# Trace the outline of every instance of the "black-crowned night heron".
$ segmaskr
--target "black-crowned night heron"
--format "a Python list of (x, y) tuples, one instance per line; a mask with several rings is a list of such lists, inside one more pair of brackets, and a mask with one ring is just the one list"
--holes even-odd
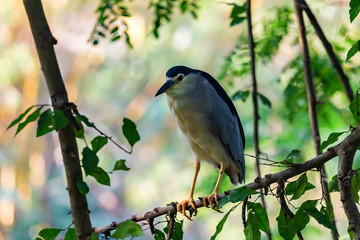
[(193, 209), (196, 211), (193, 195), (196, 181), (200, 167), (200, 161), (208, 162), (216, 168), (220, 168), (219, 176), (213, 192), (209, 195), (203, 198), (203, 202), (206, 207), (210, 206), (214, 211), (218, 201), (218, 191), (224, 171), (228, 176), (234, 185), (241, 183), (245, 176), (245, 166), (244, 153), (245, 141), (243, 129), (237, 112), (231, 100), (219, 83), (210, 75), (204, 71), (193, 69), (183, 66), (175, 66), (168, 70), (166, 74), (166, 82), (158, 91), (155, 96), (166, 93), (170, 109), (181, 131), (185, 137), (191, 149), (195, 162), (195, 173), (191, 187), (189, 198), (178, 204), (177, 210), (190, 219), (185, 212), (187, 204), (190, 203)]

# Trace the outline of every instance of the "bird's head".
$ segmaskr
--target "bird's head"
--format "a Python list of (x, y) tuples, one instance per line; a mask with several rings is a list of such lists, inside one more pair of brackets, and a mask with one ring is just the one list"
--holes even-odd
[(192, 73), (196, 73), (196, 70), (190, 68), (185, 66), (175, 66), (171, 68), (166, 72), (166, 80), (165, 84), (163, 84), (157, 92), (155, 96), (155, 97), (165, 92), (169, 93), (173, 91), (184, 89), (184, 87), (187, 83), (190, 80), (188, 76)]

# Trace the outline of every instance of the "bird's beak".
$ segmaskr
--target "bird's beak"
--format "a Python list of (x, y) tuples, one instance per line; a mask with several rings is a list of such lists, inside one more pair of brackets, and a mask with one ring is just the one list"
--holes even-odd
[(155, 96), (155, 97), (163, 93), (168, 89), (174, 85), (174, 81), (170, 80), (169, 80), (165, 82), (157, 92)]

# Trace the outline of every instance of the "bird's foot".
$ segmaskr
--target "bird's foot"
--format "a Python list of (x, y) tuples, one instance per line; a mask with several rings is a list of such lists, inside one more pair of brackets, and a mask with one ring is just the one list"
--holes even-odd
[[(177, 206), (177, 211), (184, 215), (184, 216), (190, 220), (193, 212), (195, 216), (197, 213), (197, 208), (196, 208), (194, 199), (191, 197), (189, 197), (189, 198), (180, 202)], [(189, 217), (186, 213), (188, 203), (190, 203), (192, 209), (189, 210), (190, 214), (190, 216)], [(193, 211), (190, 211), (191, 210)]]
[(214, 192), (209, 195), (204, 197), (203, 198), (203, 203), (205, 207), (208, 207), (210, 204), (211, 209), (216, 210), (214, 211), (220, 212), (222, 212), (215, 208), (218, 204), (219, 203), (218, 194), (217, 192)]

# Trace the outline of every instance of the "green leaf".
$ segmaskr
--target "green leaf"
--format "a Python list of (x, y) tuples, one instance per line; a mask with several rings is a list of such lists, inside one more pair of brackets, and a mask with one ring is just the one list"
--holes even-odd
[(88, 175), (94, 170), (95, 170), (98, 164), (99, 160), (95, 152), (90, 149), (91, 148), (86, 147), (83, 149), (82, 156), (83, 154), (82, 165), (85, 171), (86, 175)]
[(338, 235), (339, 235), (337, 230), (335, 226), (332, 222), (332, 219), (330, 219), (324, 214), (323, 214), (315, 207), (317, 200), (309, 200), (305, 202), (299, 207), (302, 209), (308, 214), (312, 217), (320, 224), (333, 231)]
[(236, 17), (238, 18), (234, 18), (230, 23), (230, 27), (232, 27), (237, 25), (243, 22), (246, 18), (247, 17)]
[(358, 125), (360, 121), (360, 96), (358, 92), (357, 92), (353, 100), (349, 106), (349, 110), (350, 109), (355, 120)]
[(131, 146), (135, 146), (133, 145), (140, 140), (140, 137), (138, 132), (136, 128), (136, 126), (134, 122), (127, 118), (125, 118), (123, 119), (123, 123), (122, 130), (124, 135), (128, 141)]
[(215, 240), (217, 236), (222, 230), (225, 223), (229, 215), (237, 206), (235, 206), (231, 208), (224, 216), (220, 221), (217, 226), (216, 228), (216, 232), (214, 234), (211, 238), (211, 240)]
[(349, 14), (350, 16), (350, 20), (352, 23), (355, 18), (356, 18), (360, 11), (360, 1), (358, 0), (350, 0), (349, 6), (350, 6)]
[(248, 97), (250, 93), (250, 91), (249, 90), (245, 91), (240, 91), (240, 90), (236, 92), (232, 95), (231, 99), (234, 101), (238, 100), (242, 100), (244, 103)]
[(279, 215), (276, 219), (278, 223), (278, 230), (281, 237), (286, 240), (292, 240), (295, 236), (295, 232), (292, 226), (293, 226), (292, 222), (290, 219), (290, 217), (285, 215), (283, 209), (281, 209)]
[(21, 121), (29, 112), (33, 107), (34, 107), (36, 106), (32, 106), (28, 108), (20, 115), (19, 116), (19, 117), (12, 121), (8, 127), (7, 126), (7, 130)]
[(144, 235), (143, 234), (143, 232), (141, 228), (138, 224), (133, 221), (129, 220), (128, 220), (126, 221), (125, 221), (120, 224), (112, 235), (111, 237), (118, 239), (124, 239), (125, 237), (130, 236), (135, 237)]
[(338, 177), (337, 173), (336, 175), (334, 175), (328, 185), (329, 187), (329, 192), (339, 192), (338, 183), (337, 179)]
[(40, 112), (43, 107), (44, 106), (41, 106), (28, 116), (25, 121), (24, 121), (20, 123), (19, 124), (17, 129), (16, 132), (15, 137), (28, 123), (36, 121), (39, 117), (40, 116)]
[(246, 18), (245, 14), (244, 14), (246, 10), (246, 3), (242, 4), (244, 5), (239, 5), (235, 3), (227, 3), (227, 5), (229, 5), (233, 6), (232, 13), (231, 11), (230, 17), (231, 21), (230, 26), (235, 26), (239, 24), (245, 20)]
[(89, 175), (94, 177), (98, 183), (105, 185), (110, 186), (110, 178), (108, 173), (104, 171), (101, 167), (96, 167), (94, 170), (89, 173)]
[(325, 199), (326, 205), (327, 206), (321, 206), (320, 212), (323, 214), (333, 223), (334, 216), (333, 207), (330, 201), (326, 200)]
[(258, 92), (259, 93), (257, 93), (260, 98), (260, 100), (262, 103), (263, 104), (269, 108), (271, 109), (272, 106), (270, 101), (267, 97), (262, 94)]
[(246, 235), (246, 240), (260, 240), (261, 238), (261, 234), (259, 228), (259, 221), (258, 223), (259, 218), (256, 215), (254, 211), (250, 210), (248, 213), (248, 217), (245, 229), (244, 228), (245, 237)]
[(89, 192), (89, 188), (86, 182), (85, 182), (81, 180), (80, 179), (77, 183), (77, 187), (80, 192), (81, 193), (85, 195), (86, 194)]
[(92, 149), (96, 154), (102, 147), (108, 143), (108, 138), (103, 136), (98, 136), (96, 137), (91, 141)]
[(321, 146), (320, 147), (320, 152), (321, 152), (325, 149), (331, 144), (336, 142), (338, 139), (345, 131), (341, 132), (335, 132), (331, 133), (326, 141), (322, 142)]
[(347, 230), (349, 235), (350, 240), (356, 239), (355, 238), (355, 236), (353, 231), (350, 231), (349, 226)]
[[(248, 200), (247, 204), (248, 210), (250, 210), (254, 213), (250, 216), (256, 220), (258, 228), (267, 234), (269, 234), (269, 222), (267, 214), (265, 210), (260, 203), (256, 203), (250, 202)], [(249, 213), (250, 215), (250, 212)]]
[(78, 138), (82, 139), (84, 136), (84, 128), (79, 117), (75, 116), (75, 119), (78, 124), (79, 124), (80, 128), (79, 130), (74, 127), (75, 134), (76, 138)]
[(161, 230), (157, 229), (155, 229), (154, 239), (157, 240), (166, 240), (166, 236), (165, 235)]
[(64, 111), (61, 111), (57, 109), (55, 109), (54, 112), (54, 124), (55, 130), (57, 130), (65, 128), (69, 122), (69, 121), (65, 116), (63, 112)]
[(77, 240), (77, 238), (76, 233), (74, 228), (69, 228), (66, 233), (65, 236), (64, 240)]
[(38, 125), (36, 135), (37, 137), (42, 136), (54, 130), (54, 128), (53, 113), (51, 109), (47, 109), (47, 110), (40, 114), (39, 120), (38, 121)]
[[(182, 227), (183, 229), (183, 220), (179, 221), (176, 221), (174, 224), (173, 235), (172, 233), (171, 239), (176, 240), (182, 240), (183, 238), (183, 232)], [(168, 227), (167, 225), (164, 229), (164, 231), (167, 235), (168, 231)]]
[(357, 53), (360, 51), (360, 40), (358, 40), (349, 50), (347, 54), (346, 61), (347, 62)]
[(254, 194), (258, 194), (258, 192), (245, 186), (244, 186), (237, 189), (236, 189), (228, 195), (223, 198), (220, 200), (217, 208), (219, 209), (220, 208), (229, 202), (235, 203), (241, 201), (242, 201), (247, 197)]
[(119, 29), (119, 27), (117, 26), (113, 28), (110, 33), (112, 34), (117, 32)]
[(302, 209), (298, 209), (292, 220), (293, 226), (292, 224), (294, 232), (299, 232), (305, 228), (308, 223), (309, 223), (310, 219), (309, 215), (303, 210)]
[(353, 197), (355, 202), (359, 203), (359, 196), (358, 194), (360, 190), (360, 175), (359, 170), (358, 170), (353, 177), (351, 182), (351, 186)]
[(292, 150), (284, 160), (279, 163), (285, 164), (292, 163), (294, 162), (294, 157), (298, 157), (299, 156), (301, 151), (296, 149), (294, 150)]
[(89, 127), (95, 127), (94, 123), (90, 122), (88, 118), (85, 116), (80, 114), (76, 114), (77, 117), (84, 123)]
[(99, 240), (99, 234), (92, 233), (90, 240)]
[(295, 200), (301, 197), (307, 190), (315, 188), (315, 186), (310, 183), (309, 184), (306, 174), (306, 172), (299, 177), (299, 179), (293, 182), (289, 183), (285, 189), (286, 195), (290, 195), (293, 194), (293, 196), (291, 199), (291, 200)]
[(127, 171), (131, 169), (127, 167), (125, 163), (127, 161), (125, 160), (121, 159), (123, 160), (117, 160), (112, 171), (111, 172), (118, 170), (120, 170)]
[(62, 231), (61, 229), (49, 228), (45, 228), (40, 231), (38, 235), (40, 235), (38, 236), (43, 238), (41, 239), (48, 240), (55, 240), (55, 239), (60, 232)]

